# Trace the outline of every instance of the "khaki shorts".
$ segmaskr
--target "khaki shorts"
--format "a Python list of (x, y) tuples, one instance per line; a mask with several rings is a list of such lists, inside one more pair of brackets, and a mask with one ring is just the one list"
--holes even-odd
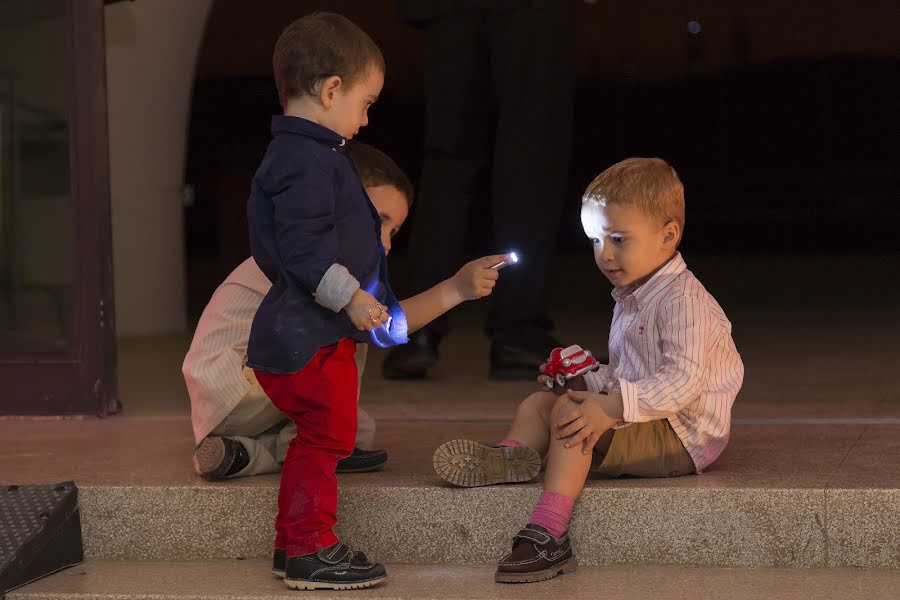
[(608, 450), (605, 456), (595, 451), (590, 472), (595, 476), (602, 478), (614, 478), (622, 476), (647, 477), (676, 477), (695, 473), (696, 469), (692, 459), (668, 421), (664, 420), (639, 423), (615, 430)]

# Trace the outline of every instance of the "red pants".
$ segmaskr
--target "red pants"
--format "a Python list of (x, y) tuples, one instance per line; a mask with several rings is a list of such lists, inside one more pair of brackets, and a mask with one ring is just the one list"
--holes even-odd
[(332, 529), (337, 520), (337, 481), (335, 473), (337, 461), (352, 454), (357, 428), (357, 397), (358, 373), (354, 358), (356, 343), (345, 338), (335, 345), (322, 348), (300, 372), (287, 375), (254, 370), (258, 380), (266, 394), (279, 409), (297, 425), (297, 435), (291, 442), (284, 462), (279, 492), (275, 548), (284, 548), (288, 557), (312, 554), (339, 541)]

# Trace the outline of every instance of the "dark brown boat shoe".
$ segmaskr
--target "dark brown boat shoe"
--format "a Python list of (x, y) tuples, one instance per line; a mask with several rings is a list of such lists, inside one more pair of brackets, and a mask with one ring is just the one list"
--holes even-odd
[(535, 450), (526, 446), (489, 446), (471, 440), (459, 439), (446, 442), (437, 449), (433, 456), (433, 465), (436, 472), (441, 478), (450, 483), (462, 487), (473, 487), (504, 483), (515, 483), (531, 481), (537, 476), (541, 468), (541, 458)]
[(524, 583), (541, 581), (553, 578), (561, 574), (570, 573), (576, 571), (576, 561), (571, 545), (571, 539), (567, 532), (558, 539), (539, 525), (529, 524), (514, 536), (512, 551), (500, 560), (495, 577), (496, 582), (505, 583)]

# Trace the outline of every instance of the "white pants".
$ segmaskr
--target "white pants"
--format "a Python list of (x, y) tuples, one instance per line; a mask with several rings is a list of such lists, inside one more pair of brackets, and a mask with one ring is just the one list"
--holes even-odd
[[(250, 458), (248, 465), (230, 477), (240, 477), (280, 472), (289, 444), (296, 434), (296, 425), (277, 409), (264, 393), (252, 370), (245, 368), (244, 373), (252, 387), (230, 414), (210, 433), (214, 436), (227, 436), (239, 441), (248, 450)], [(358, 406), (359, 392), (357, 398), (358, 414), (358, 426), (355, 446), (365, 450), (374, 449), (375, 420)], [(359, 344), (355, 355), (360, 381), (364, 369), (367, 349), (367, 345)]]

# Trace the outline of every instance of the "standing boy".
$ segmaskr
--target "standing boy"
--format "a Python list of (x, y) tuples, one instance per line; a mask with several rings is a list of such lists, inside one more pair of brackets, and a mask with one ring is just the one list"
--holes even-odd
[[(290, 24), (276, 43), (273, 66), (284, 115), (273, 117), (273, 138), (253, 182), (247, 210), (253, 259), (273, 285), (254, 316), (248, 346), (248, 362), (267, 397), (298, 426), (286, 454), (279, 491), (274, 564), (284, 563), (286, 585), (298, 589), (349, 589), (369, 587), (385, 579), (385, 568), (339, 540), (334, 532), (337, 504), (336, 464), (352, 452), (356, 428), (357, 369), (354, 360), (357, 342), (371, 342), (384, 348), (406, 342), (407, 317), (390, 288), (378, 214), (367, 197), (349, 155), (347, 141), (368, 123), (368, 110), (382, 90), (385, 66), (380, 50), (364, 32), (346, 18), (330, 13), (315, 13)], [(489, 294), (497, 279), (496, 272), (484, 268), (476, 284), (480, 296)], [(408, 302), (418, 305), (419, 295)]]

